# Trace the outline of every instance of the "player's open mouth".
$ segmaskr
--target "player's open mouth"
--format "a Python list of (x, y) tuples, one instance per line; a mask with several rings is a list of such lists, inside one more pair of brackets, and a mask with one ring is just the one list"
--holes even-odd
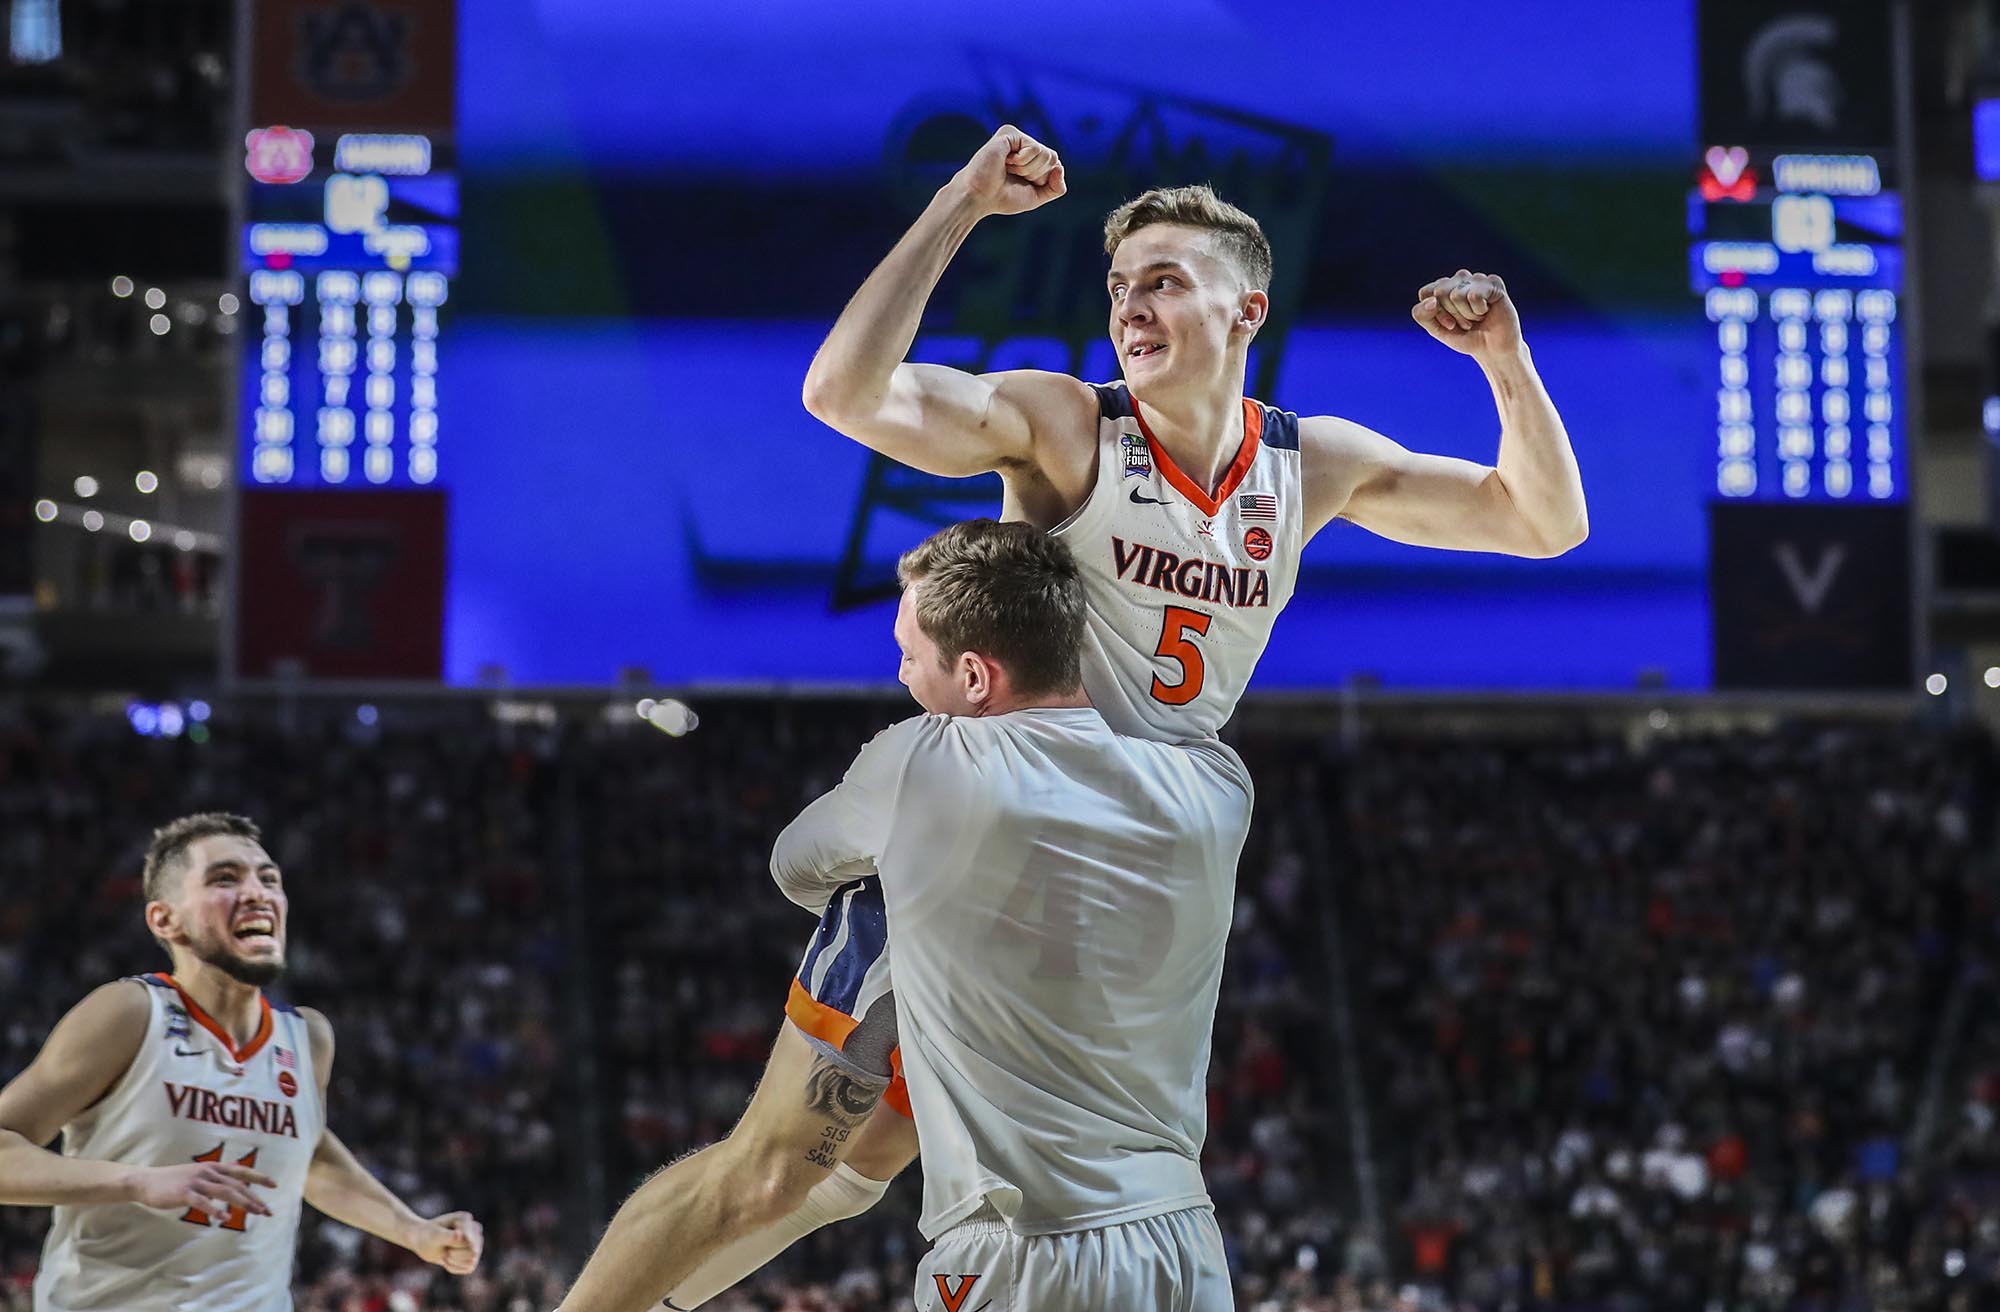
[(246, 920), (236, 927), (235, 936), (238, 941), (253, 941), (259, 939), (273, 939), (275, 934), (275, 921), (264, 916)]
[(1155, 355), (1165, 350), (1165, 343), (1141, 343), (1128, 348), (1128, 358), (1136, 359)]

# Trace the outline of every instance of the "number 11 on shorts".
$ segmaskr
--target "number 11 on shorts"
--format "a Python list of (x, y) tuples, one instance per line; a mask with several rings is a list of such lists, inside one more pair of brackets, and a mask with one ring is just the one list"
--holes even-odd
[(1181, 666), (1182, 678), (1171, 686), (1155, 675), (1150, 688), (1151, 696), (1161, 703), (1174, 706), (1186, 705), (1201, 693), (1205, 675), (1205, 666), (1201, 652), (1190, 635), (1201, 636), (1207, 634), (1213, 615), (1180, 606), (1168, 605), (1165, 610), (1162, 636), (1155, 655), (1175, 661)]

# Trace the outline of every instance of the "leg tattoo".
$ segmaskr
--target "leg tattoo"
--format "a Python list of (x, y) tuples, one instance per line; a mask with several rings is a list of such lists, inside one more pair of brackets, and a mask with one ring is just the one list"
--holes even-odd
[(829, 1170), (836, 1165), (839, 1146), (847, 1141), (853, 1131), (866, 1121), (881, 1098), (883, 1090), (858, 1080), (823, 1057), (818, 1057), (807, 1079), (805, 1093), (806, 1107), (826, 1120), (820, 1140), (804, 1154), (808, 1161)]

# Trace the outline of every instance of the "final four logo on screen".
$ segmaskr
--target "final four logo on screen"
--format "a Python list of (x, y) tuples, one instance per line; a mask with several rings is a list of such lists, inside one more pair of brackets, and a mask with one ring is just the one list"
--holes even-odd
[(327, 10), (306, 13), (300, 24), (299, 73), (304, 85), (317, 94), (333, 100), (362, 101), (383, 98), (405, 86), (412, 70), (409, 43), (412, 21), (405, 15), (388, 12), (379, 6), (351, 1)]

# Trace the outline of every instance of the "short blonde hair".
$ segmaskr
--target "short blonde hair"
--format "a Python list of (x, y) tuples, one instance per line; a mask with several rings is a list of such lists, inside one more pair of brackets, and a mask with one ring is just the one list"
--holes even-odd
[(919, 628), (938, 646), (942, 662), (948, 666), (967, 650), (995, 659), (1007, 672), (1016, 693), (1030, 695), (1071, 692), (1081, 684), (1081, 650), (1085, 625), (1085, 602), (1081, 574), (1067, 545), (1031, 524), (980, 519), (951, 525), (926, 539), (899, 559), (898, 576), (904, 584), (925, 583), (914, 605)]
[(1242, 272), (1253, 290), (1268, 290), (1273, 268), (1272, 249), (1258, 222), (1247, 213), (1221, 199), (1208, 185), (1152, 189), (1118, 207), (1107, 216), (1104, 227), (1105, 252), (1113, 255), (1120, 244), (1140, 229), (1157, 224), (1172, 224), (1215, 232), (1223, 252)]

